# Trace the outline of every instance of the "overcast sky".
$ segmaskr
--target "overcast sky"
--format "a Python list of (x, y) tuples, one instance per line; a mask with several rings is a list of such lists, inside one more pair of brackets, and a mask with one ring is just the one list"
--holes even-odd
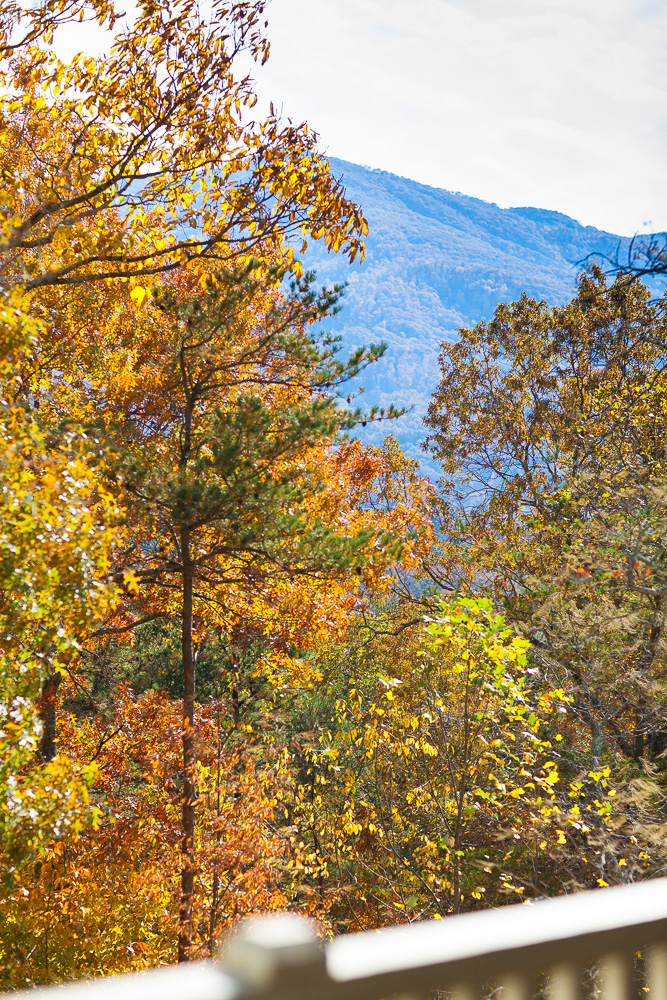
[(667, 228), (667, 2), (663, 0), (310, 0), (271, 0), (268, 11), (271, 57), (258, 79), (261, 93), (282, 104), (285, 115), (308, 122), (320, 135), (322, 148), (333, 155), (507, 206), (527, 205), (558, 210), (586, 223), (623, 235)]
[[(272, 55), (263, 70), (253, 66), (261, 96), (282, 106), (285, 115), (308, 124), (319, 133), (322, 148), (331, 155), (387, 170), (422, 182), (509, 206), (550, 208), (619, 235), (667, 229), (667, 0), (269, 0), (267, 10)], [(63, 55), (80, 48), (99, 49), (103, 42), (83, 27), (56, 42)]]

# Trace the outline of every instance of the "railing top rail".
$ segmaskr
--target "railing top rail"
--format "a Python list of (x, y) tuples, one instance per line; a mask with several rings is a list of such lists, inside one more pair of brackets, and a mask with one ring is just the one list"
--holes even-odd
[(667, 879), (657, 879), (642, 883), (608, 888), (466, 914), (455, 917), (343, 936), (332, 941), (326, 948), (327, 972), (337, 982), (381, 976), (406, 970), (435, 969), (462, 963), (501, 960), (505, 954), (511, 962), (520, 951), (538, 964), (572, 956), (578, 952), (593, 953), (600, 946), (613, 948), (619, 943), (627, 947), (646, 945), (667, 938)]
[(146, 971), (79, 981), (62, 986), (55, 986), (2, 995), (7, 1000), (43, 1000), (238, 1000), (244, 993), (243, 985), (238, 978), (229, 974), (212, 962), (203, 961), (174, 966), (162, 967)]
[(512, 973), (544, 969), (561, 962), (589, 962), (608, 952), (622, 951), (627, 954), (655, 943), (667, 944), (667, 878), (419, 923), (342, 936), (321, 949), (309, 920), (289, 915), (272, 915), (245, 922), (224, 949), (220, 963), (196, 963), (18, 995), (43, 1000), (239, 1000), (252, 997), (276, 1000), (312, 1000), (371, 1000), (397, 992), (417, 994)]

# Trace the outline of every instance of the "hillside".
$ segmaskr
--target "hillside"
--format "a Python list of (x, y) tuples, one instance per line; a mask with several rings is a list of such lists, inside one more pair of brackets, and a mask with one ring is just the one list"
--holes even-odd
[(331, 158), (332, 171), (344, 181), (348, 195), (362, 205), (370, 226), (364, 263), (351, 265), (316, 246), (308, 251), (306, 262), (317, 271), (318, 282), (349, 281), (343, 308), (332, 324), (348, 348), (383, 340), (389, 345), (386, 357), (363, 377), (365, 404), (411, 406), (414, 410), (389, 427), (385, 424), (368, 427), (364, 433), (370, 441), (379, 442), (389, 429), (396, 433), (406, 451), (419, 458), (423, 414), (438, 376), (437, 358), (440, 342), (456, 338), (458, 328), (491, 316), (497, 303), (514, 299), (524, 291), (554, 304), (567, 300), (575, 289), (579, 263), (593, 250), (614, 255), (619, 245), (619, 237), (580, 224), (560, 213), (531, 208), (502, 209), (478, 199), (429, 187), (388, 173)]

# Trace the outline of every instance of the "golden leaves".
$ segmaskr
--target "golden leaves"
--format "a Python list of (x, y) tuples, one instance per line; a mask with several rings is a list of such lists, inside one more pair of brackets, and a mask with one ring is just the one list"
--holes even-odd
[[(172, 961), (178, 931), (174, 889), (179, 877), (180, 855), (178, 847), (181, 734), (180, 705), (158, 691), (135, 697), (126, 685), (119, 688), (106, 715), (80, 719), (65, 713), (61, 721), (60, 746), (62, 760), (84, 771), (83, 763), (95, 757), (95, 795), (105, 802), (96, 830), (81, 830), (79, 837), (51, 844), (38, 864), (17, 868), (15, 884), (0, 900), (0, 951), (13, 955), (13, 967), (4, 970), (7, 984), (31, 981), (51, 982), (92, 972), (109, 975)], [(273, 760), (275, 779), (254, 765), (247, 745), (230, 746), (216, 716), (217, 706), (203, 708), (197, 725), (199, 806), (196, 833), (196, 854), (199, 882), (196, 904), (196, 925), (200, 930), (193, 957), (206, 957), (210, 950), (209, 933), (213, 930), (213, 944), (238, 918), (259, 910), (284, 909), (290, 905), (289, 885), (299, 869), (284, 837), (274, 831), (279, 760)], [(44, 948), (44, 928), (49, 925), (48, 950)]]
[(149, 290), (147, 288), (140, 286), (135, 286), (130, 293), (131, 299), (135, 301), (140, 308), (149, 294)]
[[(8, 65), (3, 72), (9, 88), (16, 91), (7, 110), (22, 117), (18, 134), (30, 135), (30, 142), (14, 144), (9, 157), (14, 162), (13, 183), (4, 184), (5, 212), (0, 221), (0, 244), (31, 259), (30, 278), (15, 271), (12, 278), (30, 288), (55, 282), (66, 284), (155, 273), (202, 258), (256, 252), (264, 240), (278, 245), (295, 232), (326, 234), (327, 242), (356, 255), (364, 222), (359, 209), (345, 200), (343, 190), (316, 152), (314, 136), (305, 126), (295, 127), (272, 118), (260, 124), (240, 123), (239, 108), (255, 102), (246, 77), (234, 78), (228, 47), (230, 33), (238, 32), (239, 50), (267, 56), (269, 48), (255, 24), (255, 4), (250, 2), (215, 8), (205, 23), (187, 0), (169, 4), (162, 0), (115, 35), (109, 54), (100, 59), (79, 55), (67, 66), (56, 58), (39, 60), (35, 42), (50, 35), (39, 20), (59, 5), (53, 0), (29, 17), (35, 33), (30, 50), (34, 65), (29, 85)], [(91, 240), (80, 236), (66, 260), (45, 260), (29, 251), (37, 245), (63, 249), (66, 229), (80, 225), (91, 230)], [(174, 238), (156, 257), (150, 253), (151, 236), (161, 234)], [(103, 23), (110, 19), (106, 5), (98, 4), (93, 15)], [(265, 204), (269, 195), (276, 196), (270, 212)], [(104, 248), (118, 246), (114, 254)]]

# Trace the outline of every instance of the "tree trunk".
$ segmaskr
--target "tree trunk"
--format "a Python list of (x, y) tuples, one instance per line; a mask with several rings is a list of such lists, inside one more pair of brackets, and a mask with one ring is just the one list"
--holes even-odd
[(183, 704), (183, 764), (182, 832), (181, 850), (182, 858), (179, 920), (178, 962), (191, 960), (193, 929), (194, 849), (195, 805), (196, 801), (194, 723), (195, 707), (195, 666), (192, 633), (193, 601), (193, 582), (194, 570), (190, 553), (190, 529), (182, 529), (181, 534), (181, 555), (183, 571), (182, 610), (182, 652), (184, 691)]
[(599, 767), (601, 763), (603, 747), (603, 728), (600, 722), (591, 718), (589, 724), (589, 728), (591, 736), (590, 766), (594, 769)]
[(57, 733), (57, 696), (62, 677), (60, 673), (55, 672), (44, 680), (39, 701), (39, 713), (42, 724), (42, 733), (40, 743), (40, 751), (44, 760), (48, 761), (53, 760), (57, 753), (56, 737)]
[[(220, 900), (220, 880), (219, 873), (216, 868), (213, 881), (213, 890), (209, 926), (209, 957), (214, 958), (217, 925)], [(216, 826), (215, 835), (216, 843), (219, 844), (221, 839), (221, 832), (219, 824), (221, 813), (221, 752), (220, 729), (220, 717), (221, 711), (219, 705), (217, 719), (217, 762), (216, 785)], [(216, 856), (216, 866), (218, 861)]]

